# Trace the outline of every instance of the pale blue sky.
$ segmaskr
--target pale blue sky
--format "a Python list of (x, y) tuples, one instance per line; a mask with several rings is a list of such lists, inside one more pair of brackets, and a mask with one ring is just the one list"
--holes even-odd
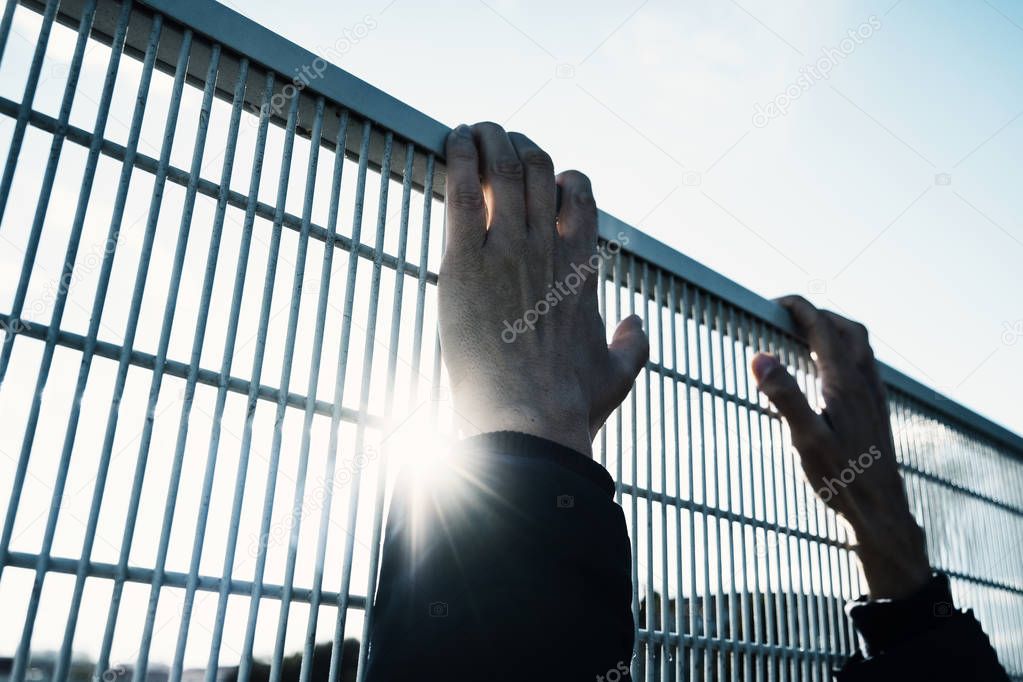
[[(527, 133), (549, 150), (560, 168), (576, 167), (591, 175), (602, 207), (767, 297), (793, 291), (869, 324), (881, 359), (1019, 432), (1023, 424), (1017, 389), (1023, 372), (1023, 274), (1023, 222), (1017, 158), (1023, 147), (1023, 8), (1003, 0), (968, 2), (705, 2), (559, 3), (513, 0), (419, 3), (408, 0), (355, 0), (328, 6), (307, 0), (284, 3), (251, 0), (234, 8), (315, 52), (332, 53), (340, 66), (447, 124), (490, 118)], [(801, 71), (873, 17), (876, 28), (850, 52), (835, 59), (829, 78), (812, 81), (781, 115), (760, 128), (751, 123), (755, 105), (765, 105), (798, 79)], [(951, 184), (936, 184), (939, 173), (950, 174)]]

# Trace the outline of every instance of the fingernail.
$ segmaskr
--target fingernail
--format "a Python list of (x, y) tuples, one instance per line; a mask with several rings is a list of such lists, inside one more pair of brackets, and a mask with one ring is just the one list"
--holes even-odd
[(454, 131), (455, 134), (461, 136), (466, 136), (466, 137), (471, 135), (470, 129), (468, 125), (464, 123), (457, 126)]
[(759, 353), (753, 359), (751, 364), (753, 373), (758, 382), (768, 375), (768, 374), (781, 364), (775, 356), (763, 353)]

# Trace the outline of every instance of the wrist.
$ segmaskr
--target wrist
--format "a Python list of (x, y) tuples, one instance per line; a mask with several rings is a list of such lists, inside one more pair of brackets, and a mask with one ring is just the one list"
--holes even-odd
[(588, 418), (581, 410), (576, 410), (564, 405), (542, 404), (538, 401), (533, 402), (504, 400), (498, 401), (481, 400), (470, 396), (456, 396), (455, 401), (461, 430), (465, 436), (505, 431), (522, 433), (546, 439), (577, 451), (588, 457), (592, 456), (591, 439), (589, 431)]
[(856, 550), (863, 568), (870, 599), (900, 599), (916, 592), (928, 581), (931, 571), (923, 530), (907, 512), (907, 518), (885, 517), (860, 522), (854, 525), (857, 541)]

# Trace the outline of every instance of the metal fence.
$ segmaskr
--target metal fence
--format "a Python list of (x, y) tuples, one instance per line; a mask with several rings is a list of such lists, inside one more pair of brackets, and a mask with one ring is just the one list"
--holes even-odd
[[(402, 454), (452, 424), (436, 338), (435, 275), (441, 252), (444, 126), (210, 0), (8, 1), (0, 23), (0, 109), (5, 163), (0, 184), (0, 318), (5, 330), (0, 360), (0, 458), (6, 509), (0, 541), (0, 655), (10, 656), (6, 679), (104, 679), (353, 679), (363, 662), (389, 485)], [(625, 248), (601, 266), (600, 306), (610, 326), (632, 311), (643, 314), (652, 343), (651, 359), (629, 398), (598, 437), (597, 457), (613, 473), (630, 528), (639, 650), (631, 674), (638, 679), (823, 679), (855, 649), (855, 634), (841, 607), (864, 588), (844, 530), (800, 478), (785, 428), (752, 384), (748, 361), (761, 348), (779, 353), (817, 400), (818, 381), (805, 349), (776, 306), (603, 213), (600, 234)], [(927, 529), (932, 562), (951, 575), (957, 599), (978, 613), (1010, 674), (1023, 677), (1023, 439), (886, 367), (899, 457), (915, 513)]]

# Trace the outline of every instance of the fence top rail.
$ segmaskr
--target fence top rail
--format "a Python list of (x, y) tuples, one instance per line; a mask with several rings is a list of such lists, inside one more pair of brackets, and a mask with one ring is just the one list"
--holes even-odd
[[(336, 103), (442, 160), (449, 127), (265, 27), (214, 0), (138, 0), (140, 4), (207, 39), (276, 73), (289, 78), (315, 64), (320, 74), (302, 88)], [(793, 337), (800, 338), (786, 311), (778, 305), (602, 210), (599, 216), (601, 238), (617, 240), (621, 234), (628, 239), (628, 251), (661, 270), (678, 276)], [(884, 363), (880, 363), (881, 376), (887, 385), (959, 425), (972, 430), (1023, 458), (1023, 437)], [(65, 0), (59, 9), (63, 20), (77, 22), (83, 0)], [(443, 197), (443, 168), (437, 168), (434, 192)], [(43, 6), (41, 0), (21, 0), (22, 4), (37, 10)], [(103, 33), (99, 15), (93, 32)]]

